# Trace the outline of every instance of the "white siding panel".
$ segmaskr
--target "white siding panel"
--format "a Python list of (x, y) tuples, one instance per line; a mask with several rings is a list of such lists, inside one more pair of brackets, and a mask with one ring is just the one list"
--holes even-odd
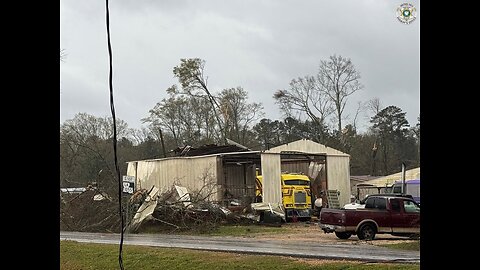
[(127, 174), (125, 175), (130, 176), (134, 176), (135, 178), (136, 166), (137, 166), (137, 162), (128, 162), (127, 167)]
[(351, 189), (350, 188), (350, 178), (349, 161), (349, 157), (337, 156), (327, 156), (327, 184), (329, 190), (336, 190), (340, 191), (339, 201), (341, 206), (342, 206), (350, 202)]
[(263, 202), (269, 203), (282, 204), (281, 183), (281, 171), (280, 155), (276, 154), (261, 154), (262, 173), (263, 179)]
[[(216, 184), (218, 180), (217, 173), (217, 156), (209, 156), (211, 157), (191, 158), (178, 158), (162, 160), (138, 161), (137, 169), (136, 186), (137, 190), (143, 188), (149, 190), (153, 185), (159, 188), (161, 193), (168, 190), (175, 184), (186, 187), (190, 191), (200, 189), (205, 183), (201, 180), (206, 177), (211, 179)], [(136, 176), (133, 167), (134, 162), (130, 162), (127, 169), (127, 175)], [(217, 200), (219, 194), (215, 194), (215, 196), (211, 197), (212, 200)]]

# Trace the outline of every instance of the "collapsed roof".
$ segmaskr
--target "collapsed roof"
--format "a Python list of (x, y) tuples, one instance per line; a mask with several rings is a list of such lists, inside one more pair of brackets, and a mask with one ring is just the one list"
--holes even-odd
[(219, 146), (215, 144), (210, 144), (208, 145), (204, 145), (197, 148), (187, 145), (183, 147), (179, 147), (173, 150), (175, 154), (175, 156), (198, 156), (216, 154), (220, 153), (239, 152), (245, 152), (250, 150), (234, 145), (223, 145)]

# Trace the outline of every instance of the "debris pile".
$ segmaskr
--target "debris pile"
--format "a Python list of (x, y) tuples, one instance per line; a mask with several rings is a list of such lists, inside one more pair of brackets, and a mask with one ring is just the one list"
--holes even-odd
[[(199, 198), (194, 194), (190, 194), (186, 188), (174, 185), (171, 189), (160, 194), (158, 188), (152, 187), (147, 193), (145, 190), (137, 191), (144, 199), (140, 206), (137, 199), (140, 195), (131, 196), (136, 205), (129, 210), (135, 213), (128, 223), (127, 231), (132, 233), (144, 231), (146, 227), (150, 228), (154, 227), (158, 231), (178, 232), (185, 231), (193, 231), (203, 233), (211, 231), (224, 224), (243, 224), (266, 223), (270, 222), (279, 224), (284, 217), (283, 207), (277, 205), (261, 204), (242, 205), (240, 201), (235, 201), (231, 202), (229, 207), (223, 207), (216, 203), (207, 201), (193, 201), (189, 198)], [(279, 217), (276, 219), (263, 219), (264, 216), (274, 216)], [(263, 216), (264, 211), (269, 213)]]
[(112, 200), (110, 196), (104, 192), (92, 187), (88, 187), (82, 192), (65, 192), (61, 191), (60, 196), (60, 230), (94, 232), (120, 232), (120, 220), (118, 212), (118, 201)]
[[(154, 186), (149, 190), (141, 189), (132, 194), (129, 199), (124, 200), (125, 231), (131, 233), (146, 232), (150, 231), (171, 233), (187, 231), (201, 233), (206, 233), (217, 229), (220, 225), (233, 224), (263, 224), (271, 226), (279, 226), (285, 219), (283, 206), (265, 203), (249, 203), (239, 200), (231, 200), (227, 207), (208, 200), (208, 196), (201, 196), (195, 191), (190, 193), (186, 187), (174, 185), (169, 189), (163, 192)], [(89, 187), (78, 192), (60, 192), (60, 229), (70, 231), (101, 232), (120, 232), (120, 219), (118, 211), (118, 200), (113, 200), (109, 195), (94, 188)]]

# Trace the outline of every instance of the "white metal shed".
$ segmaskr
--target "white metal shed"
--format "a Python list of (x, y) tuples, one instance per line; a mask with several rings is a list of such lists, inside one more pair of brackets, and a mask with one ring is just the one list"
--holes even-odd
[(137, 190), (141, 188), (149, 189), (154, 185), (162, 192), (172, 187), (174, 183), (184, 186), (191, 190), (200, 188), (205, 184), (201, 181), (207, 176), (215, 182), (217, 191), (210, 199), (216, 201), (223, 201), (227, 194), (242, 196), (255, 194), (255, 170), (260, 166), (263, 177), (263, 202), (282, 203), (281, 186), (280, 178), (283, 168), (287, 167), (305, 171), (308, 166), (308, 158), (304, 158), (300, 167), (294, 164), (282, 164), (286, 161), (281, 157), (289, 154), (301, 156), (316, 155), (322, 156), (324, 163), (323, 174), (327, 181), (326, 188), (340, 191), (339, 201), (341, 205), (349, 203), (350, 197), (350, 173), (349, 164), (350, 156), (337, 150), (309, 140), (302, 139), (263, 151), (254, 151), (219, 153), (209, 155), (176, 157), (128, 162), (127, 175), (135, 177), (135, 186)]
[[(350, 155), (318, 143), (305, 139), (300, 140), (275, 147), (264, 152), (267, 154), (289, 152), (298, 152), (312, 154), (326, 154), (326, 164), (325, 168), (327, 184), (327, 189), (340, 191), (339, 200), (341, 206), (350, 203), (350, 197), (351, 193), (350, 184)], [(273, 155), (268, 155), (262, 154), (262, 164), (269, 164), (269, 167), (262, 166), (262, 173), (264, 175), (264, 182), (267, 175), (272, 175), (281, 161), (273, 157)], [(276, 194), (271, 196), (276, 198)], [(271, 176), (275, 178), (280, 176)]]

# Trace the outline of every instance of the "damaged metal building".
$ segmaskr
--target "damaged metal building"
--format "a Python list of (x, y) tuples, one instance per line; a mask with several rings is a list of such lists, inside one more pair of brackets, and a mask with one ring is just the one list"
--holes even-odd
[(312, 180), (312, 191), (315, 197), (321, 196), (321, 191), (332, 190), (339, 190), (339, 203), (343, 205), (350, 202), (350, 170), (349, 166), (350, 156), (337, 150), (309, 140), (303, 139), (262, 151), (252, 151), (235, 146), (214, 146), (195, 149), (183, 149), (179, 156), (173, 157), (128, 162), (127, 175), (135, 177), (135, 189), (149, 189), (156, 186), (161, 192), (171, 188), (173, 184), (186, 187), (190, 190), (199, 190), (208, 187), (213, 189), (208, 199), (226, 205), (233, 199), (241, 200), (250, 204), (255, 196), (255, 183), (256, 171), (263, 176), (263, 202), (276, 203), (282, 203), (282, 194), (280, 178), (282, 172), (307, 174), (310, 167), (314, 164), (320, 167), (320, 172), (316, 178)]

